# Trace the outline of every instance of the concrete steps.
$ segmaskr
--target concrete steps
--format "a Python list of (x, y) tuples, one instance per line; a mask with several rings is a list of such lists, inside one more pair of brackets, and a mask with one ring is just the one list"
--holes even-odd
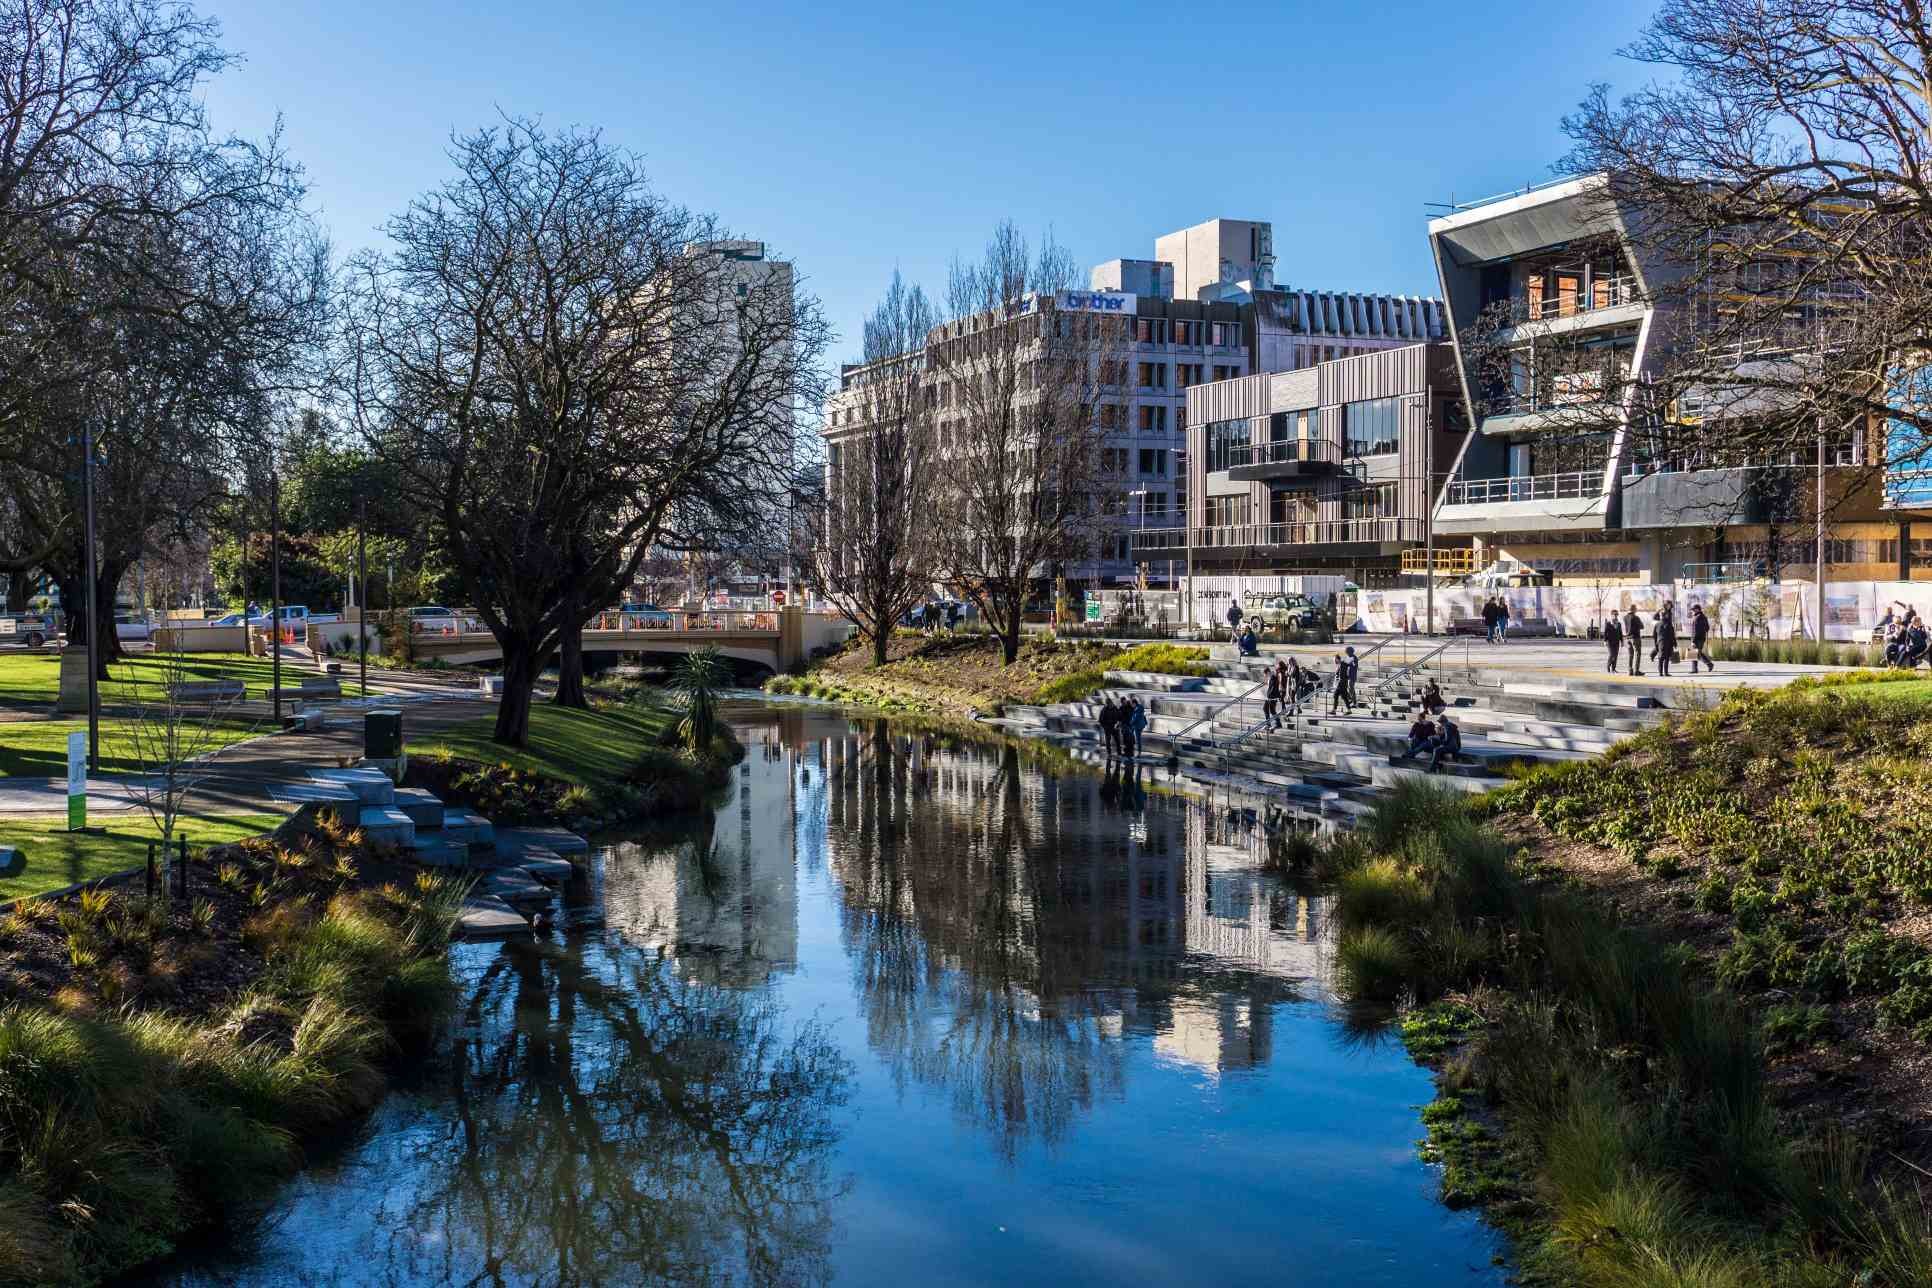
[(409, 816), (392, 805), (365, 805), (359, 809), (358, 824), (371, 841), (406, 848), (415, 840), (415, 827)]
[(395, 801), (395, 786), (386, 774), (374, 769), (350, 768), (315, 769), (310, 775), (311, 780), (323, 784), (346, 788), (354, 792), (357, 799), (366, 805), (388, 805)]

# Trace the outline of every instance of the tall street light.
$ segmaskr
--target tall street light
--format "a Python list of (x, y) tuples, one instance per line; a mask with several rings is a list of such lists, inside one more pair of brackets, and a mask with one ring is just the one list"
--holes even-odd
[(271, 580), (270, 644), (272, 661), (272, 694), (274, 726), (278, 731), (282, 726), (281, 645), (280, 588), (279, 476), (276, 464), (271, 460), (270, 485)]
[(98, 674), (100, 657), (100, 623), (95, 530), (95, 465), (91, 420), (83, 420), (84, 559), (86, 564), (85, 591), (87, 598), (87, 662), (88, 726), (87, 766), (90, 773), (99, 772), (99, 708)]

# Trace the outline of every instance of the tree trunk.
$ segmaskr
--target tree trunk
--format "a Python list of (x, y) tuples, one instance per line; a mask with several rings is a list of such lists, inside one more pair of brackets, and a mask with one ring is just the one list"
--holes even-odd
[(6, 604), (7, 611), (16, 614), (23, 613), (27, 610), (31, 585), (28, 575), (24, 572), (17, 572), (10, 575)]
[(98, 650), (98, 680), (109, 680), (108, 669), (111, 664), (124, 660), (126, 655), (121, 646), (115, 626), (115, 598), (120, 581), (128, 567), (124, 562), (104, 561), (97, 573), (95, 614), (90, 622), (100, 622), (101, 635)]
[(504, 648), (503, 673), (503, 691), (492, 740), (503, 746), (522, 748), (527, 745), (532, 694), (538, 671), (538, 658), (526, 642), (518, 641), (514, 646), (506, 644)]
[(883, 667), (888, 662), (888, 650), (890, 639), (890, 627), (881, 626), (874, 629), (872, 640), (873, 667)]
[(590, 707), (585, 693), (582, 642), (583, 625), (581, 620), (566, 622), (561, 631), (557, 655), (559, 679), (553, 705), (584, 710)]
[(1001, 638), (1003, 661), (1009, 665), (1016, 661), (1022, 635), (1025, 598), (1023, 594), (1011, 604), (1008, 620), (1001, 624)]

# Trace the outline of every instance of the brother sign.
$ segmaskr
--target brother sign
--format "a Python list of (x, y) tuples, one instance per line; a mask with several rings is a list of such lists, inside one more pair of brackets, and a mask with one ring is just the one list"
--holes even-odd
[(1061, 310), (1132, 314), (1136, 311), (1136, 295), (1129, 293), (1094, 291), (1059, 291), (1056, 296), (1056, 307)]

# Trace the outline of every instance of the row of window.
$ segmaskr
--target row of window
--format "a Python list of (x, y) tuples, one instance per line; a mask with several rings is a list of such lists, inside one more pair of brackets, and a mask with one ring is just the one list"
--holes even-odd
[[(1169, 452), (1164, 449), (1138, 449), (1138, 476), (1162, 478), (1167, 477)], [(1130, 449), (1108, 447), (1101, 449), (1101, 463), (1106, 472), (1125, 475), (1130, 461)]]
[(1155, 344), (1200, 345), (1205, 337), (1207, 343), (1215, 347), (1237, 348), (1242, 346), (1244, 341), (1242, 324), (1238, 322), (1220, 322), (1204, 323), (1197, 320), (1149, 318), (1135, 318), (1133, 337), (1139, 343)]

